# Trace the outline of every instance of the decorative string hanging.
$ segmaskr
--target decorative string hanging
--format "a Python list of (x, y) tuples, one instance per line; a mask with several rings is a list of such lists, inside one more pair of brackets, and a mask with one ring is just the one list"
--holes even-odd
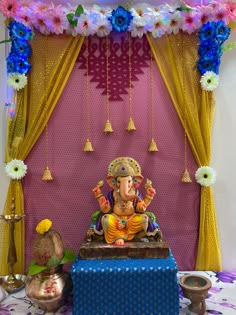
[(153, 153), (158, 151), (157, 145), (155, 140), (154, 137), (154, 101), (153, 84), (153, 64), (152, 53), (151, 51), (150, 64), (150, 87), (151, 101), (150, 99), (151, 105), (151, 140), (149, 146), (148, 151)]
[(128, 55), (129, 59), (129, 111), (130, 117), (128, 123), (127, 131), (129, 132), (136, 131), (136, 129), (132, 116), (132, 79), (132, 66), (131, 59), (132, 55), (131, 48), (131, 37), (129, 33), (128, 37), (129, 51)]
[(182, 76), (182, 90), (183, 94), (184, 110), (183, 124), (184, 128), (184, 167), (184, 172), (181, 180), (185, 183), (189, 183), (192, 182), (188, 169), (187, 150), (187, 142), (186, 123), (187, 116), (186, 107), (186, 96), (185, 79), (184, 81), (185, 73), (185, 63), (186, 63), (184, 59), (184, 37), (183, 33), (181, 37), (182, 39), (182, 44), (181, 46), (182, 50), (181, 54), (182, 58), (182, 67), (183, 71)]
[(89, 49), (88, 44), (89, 46), (88, 38), (87, 36), (85, 40), (86, 46), (86, 114), (87, 112), (86, 126), (87, 138), (85, 142), (83, 151), (86, 152), (93, 152), (94, 150), (92, 144), (90, 140), (90, 99), (90, 94), (89, 69)]
[(48, 73), (48, 38), (46, 35), (46, 40), (45, 59), (45, 63), (44, 82), (44, 86), (45, 104), (46, 117), (45, 136), (45, 149), (46, 161), (46, 165), (42, 178), (43, 181), (49, 181), (53, 180), (53, 178), (50, 170), (48, 164), (48, 153), (49, 149), (48, 132), (48, 117), (47, 113), (48, 99), (48, 89), (47, 85)]
[(114, 131), (112, 127), (112, 125), (110, 121), (110, 108), (109, 93), (110, 89), (109, 91), (109, 47), (110, 45), (109, 38), (107, 35), (106, 40), (106, 104), (107, 118), (104, 129), (104, 132), (108, 134), (113, 133)]

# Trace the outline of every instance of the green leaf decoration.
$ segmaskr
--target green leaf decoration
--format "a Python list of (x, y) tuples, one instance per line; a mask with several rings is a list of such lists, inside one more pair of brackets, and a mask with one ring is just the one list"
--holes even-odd
[(47, 264), (48, 269), (49, 268), (52, 268), (59, 265), (60, 263), (60, 261), (57, 256), (55, 256), (55, 255), (51, 257)]
[(223, 51), (223, 52), (227, 52), (232, 50), (232, 49), (236, 47), (236, 42), (231, 42), (229, 43), (225, 46), (223, 46), (221, 47)]
[(42, 266), (35, 264), (35, 261), (32, 261), (29, 266), (28, 271), (28, 276), (32, 276), (37, 274), (43, 271), (49, 269), (45, 266)]
[(92, 215), (91, 220), (92, 218), (92, 223), (95, 224), (97, 220), (98, 216), (101, 212), (102, 211), (99, 210), (95, 211)]
[(75, 16), (78, 17), (85, 12), (84, 11), (84, 10), (82, 5), (80, 5), (82, 4), (78, 5), (78, 7), (77, 7), (75, 12)]
[(192, 11), (192, 8), (188, 6), (181, 6), (176, 9), (179, 11), (188, 11), (186, 12), (191, 11)]
[(7, 43), (7, 42), (11, 42), (13, 40), (11, 38), (7, 40), (0, 41), (0, 44)]
[(74, 19), (75, 14), (73, 13), (68, 13), (66, 16), (69, 23), (71, 25), (74, 27), (76, 27), (78, 23), (78, 22), (79, 21), (75, 20)]
[(153, 223), (157, 222), (156, 221), (156, 217), (154, 213), (146, 211), (145, 214), (150, 218)]
[(72, 251), (74, 250), (66, 249), (64, 251), (64, 256), (62, 260), (61, 259), (60, 264), (63, 264), (73, 262), (76, 258), (76, 256), (74, 252)]

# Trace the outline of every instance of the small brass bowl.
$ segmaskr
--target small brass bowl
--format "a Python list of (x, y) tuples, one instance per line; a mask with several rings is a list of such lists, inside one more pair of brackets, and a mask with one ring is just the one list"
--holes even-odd
[(179, 284), (182, 289), (184, 296), (189, 299), (191, 303), (189, 306), (190, 311), (194, 312), (198, 314), (204, 314), (206, 310), (206, 306), (205, 299), (207, 298), (208, 292), (212, 285), (211, 281), (207, 278), (203, 276), (199, 275), (189, 274), (190, 275), (185, 275), (180, 278), (179, 280)]

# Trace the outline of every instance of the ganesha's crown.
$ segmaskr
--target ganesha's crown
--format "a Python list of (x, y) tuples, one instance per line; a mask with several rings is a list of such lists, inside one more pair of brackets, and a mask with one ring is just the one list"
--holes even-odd
[(131, 176), (135, 176), (140, 175), (141, 177), (141, 168), (138, 162), (134, 159), (130, 157), (119, 157), (115, 159), (109, 164), (108, 171), (108, 176), (113, 176), (115, 177), (122, 176), (122, 177), (130, 175)]

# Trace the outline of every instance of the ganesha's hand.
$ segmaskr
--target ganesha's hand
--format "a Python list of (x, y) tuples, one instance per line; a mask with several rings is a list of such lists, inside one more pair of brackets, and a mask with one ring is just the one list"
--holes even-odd
[(146, 209), (146, 205), (144, 201), (142, 200), (141, 200), (137, 203), (136, 207), (136, 211), (139, 212), (144, 212)]
[(156, 195), (156, 191), (153, 187), (149, 187), (146, 191), (146, 196), (150, 196), (148, 197), (152, 198)]
[(99, 198), (99, 202), (101, 210), (103, 213), (106, 213), (110, 211), (110, 204), (108, 200), (105, 200), (107, 199), (103, 196)]
[(94, 195), (96, 198), (97, 199), (102, 196), (102, 192), (99, 186), (95, 186), (92, 190), (92, 191), (94, 194)]
[(126, 220), (122, 219), (123, 220), (119, 220), (117, 224), (118, 229), (121, 230), (125, 228), (127, 223)]

